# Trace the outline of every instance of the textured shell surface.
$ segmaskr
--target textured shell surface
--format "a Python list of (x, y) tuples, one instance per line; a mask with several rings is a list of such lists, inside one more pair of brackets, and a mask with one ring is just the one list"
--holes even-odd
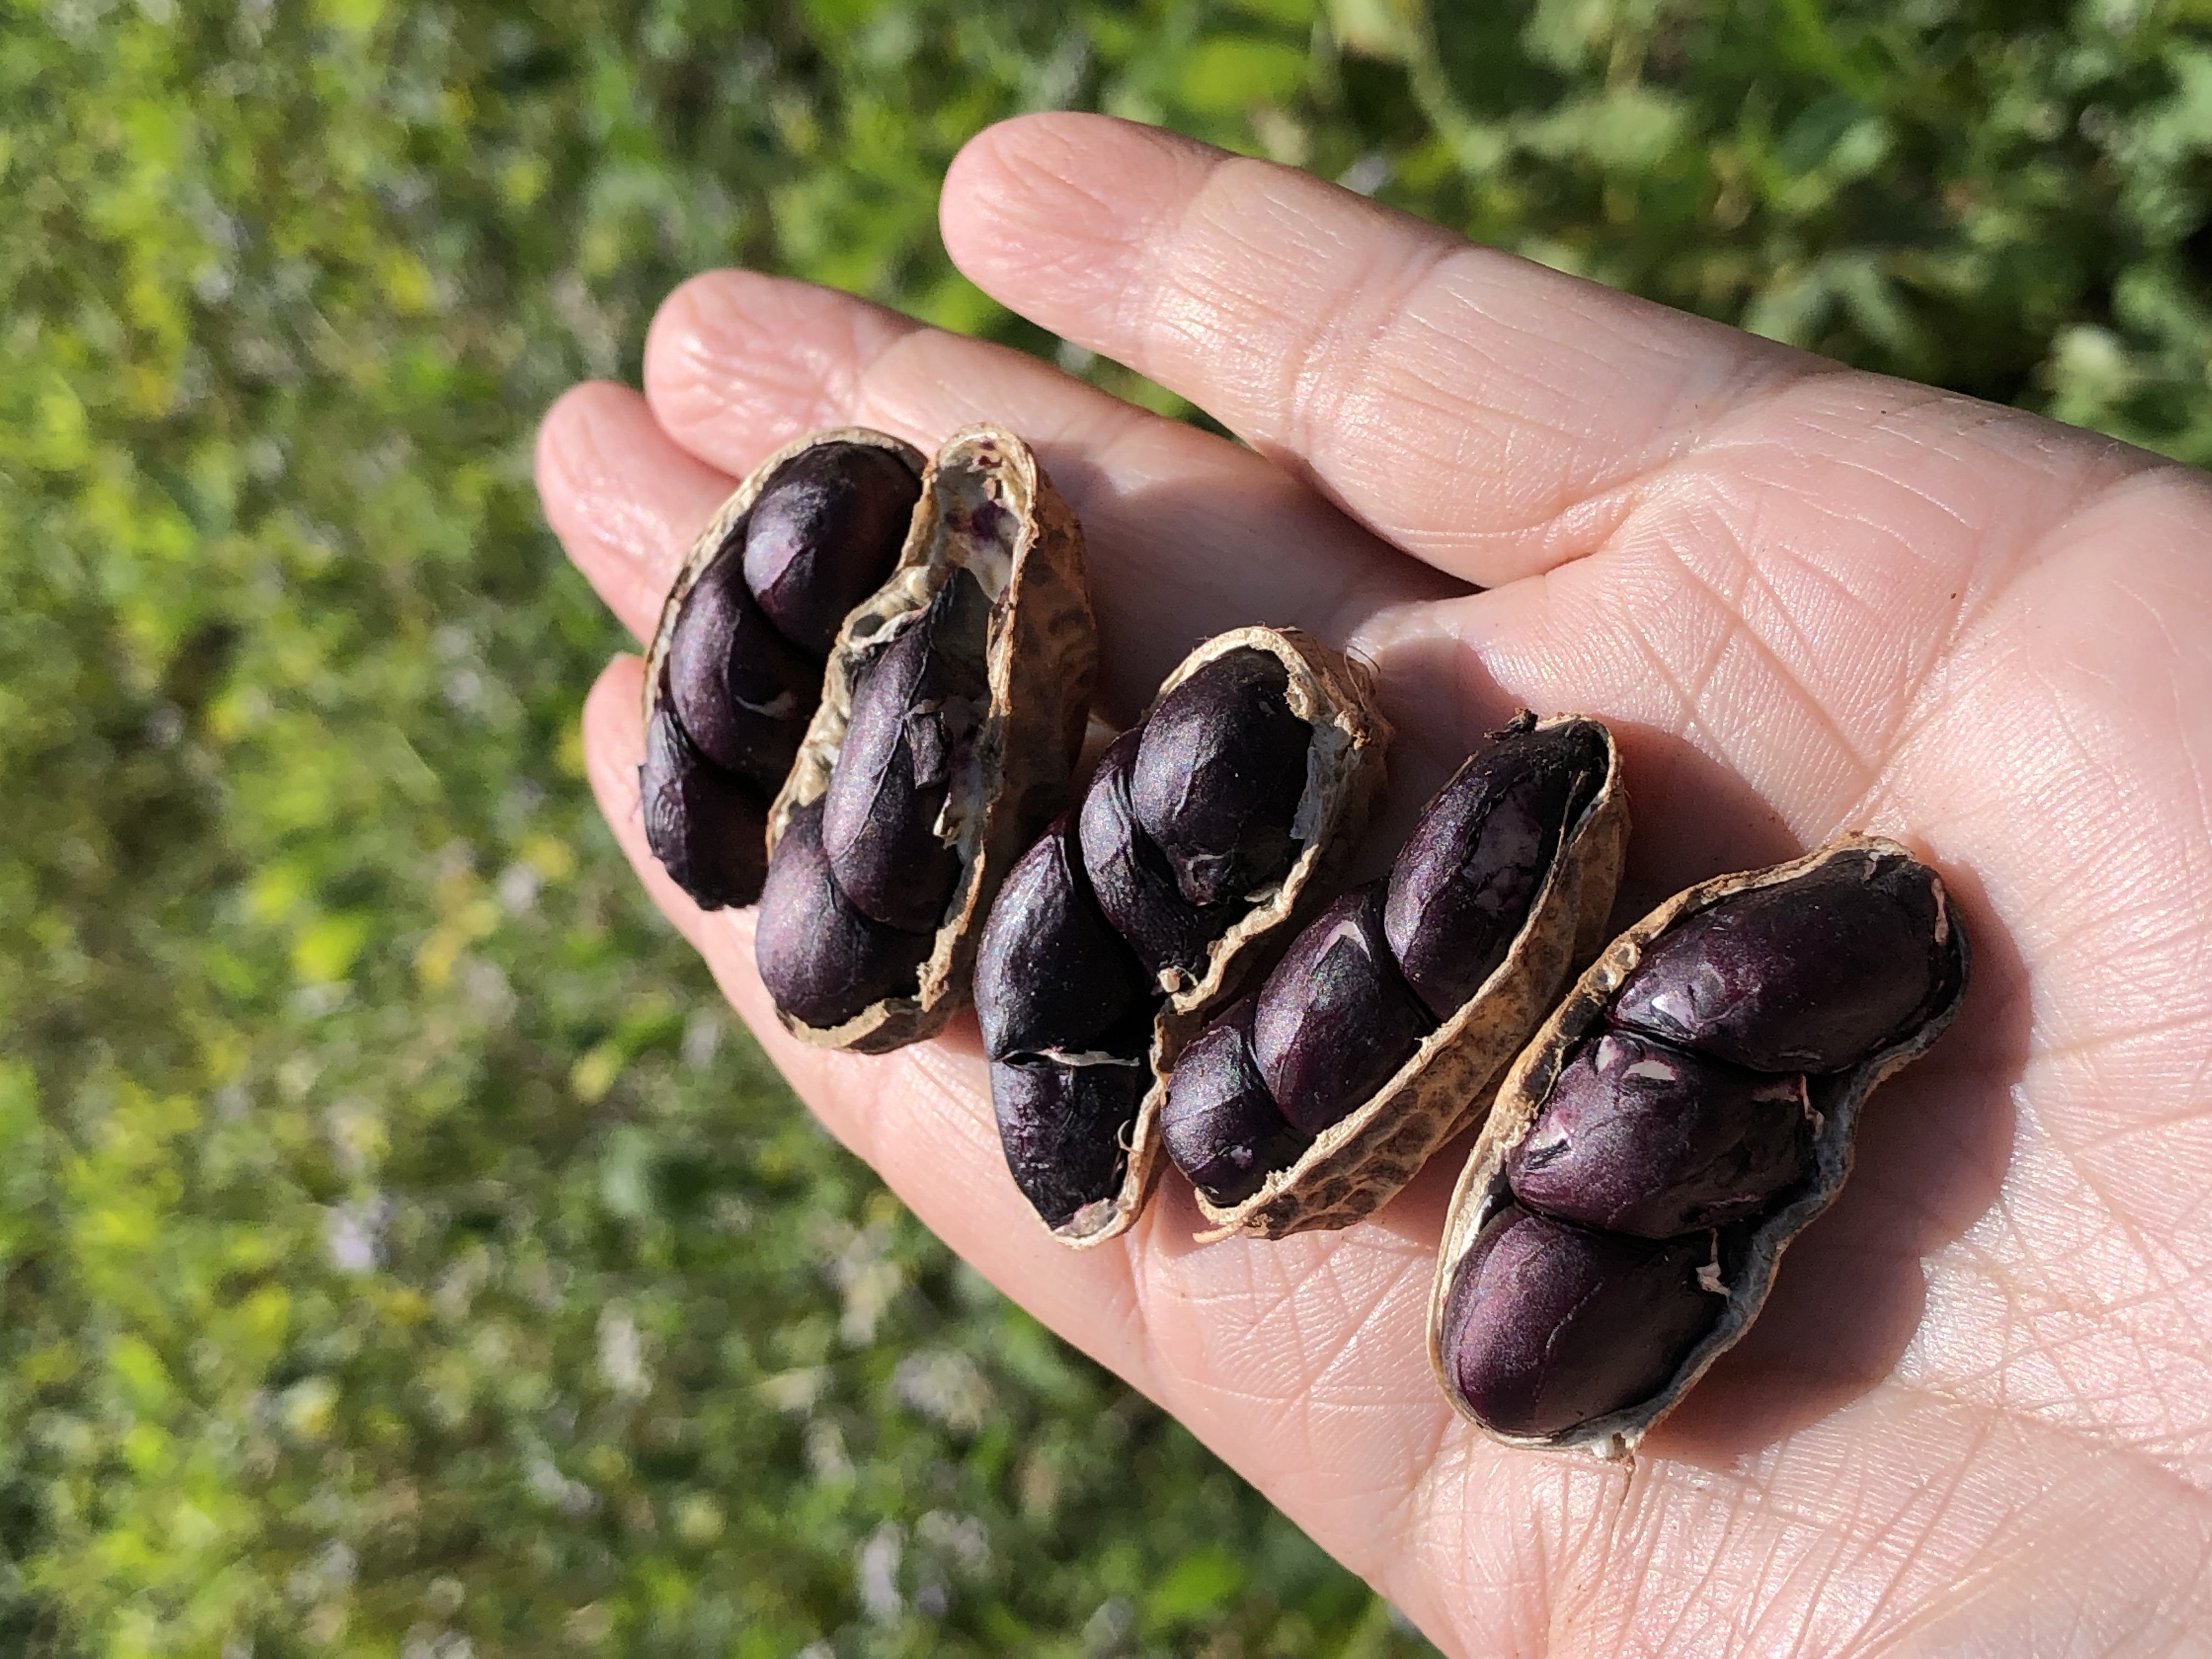
[[(1218, 1206), (1200, 1191), (1196, 1200), (1210, 1227), (1198, 1236), (1206, 1242), (1237, 1235), (1280, 1237), (1302, 1231), (1341, 1228), (1370, 1213), (1406, 1185), (1439, 1147), (1485, 1120), (1500, 1073), (1540, 1023), (1577, 963), (1596, 950), (1613, 899), (1630, 829), (1619, 750), (1606, 732), (1606, 775), (1580, 813), (1566, 826), (1523, 925), (1501, 963), (1476, 992), (1433, 1031), (1370, 1099), (1322, 1133), (1292, 1165), (1272, 1174), (1252, 1196), (1232, 1206)], [(1541, 733), (1589, 717), (1565, 714), (1522, 728)]]
[(1919, 1026), (1849, 1071), (1808, 1079), (1808, 1103), (1817, 1116), (1813, 1172), (1725, 1253), (1714, 1285), (1727, 1299), (1717, 1324), (1689, 1352), (1666, 1388), (1633, 1406), (1547, 1436), (1500, 1433), (1476, 1419), (1452, 1388), (1443, 1344), (1446, 1310), (1458, 1272), (1488, 1219), (1515, 1201), (1507, 1181), (1505, 1162), (1530, 1132), (1557, 1078), (1583, 1036), (1604, 1028), (1609, 1003), (1654, 944), (1680, 922), (1741, 893), (1777, 887), (1848, 861), (1914, 858), (1908, 848), (1886, 838), (1848, 833), (1796, 860), (1761, 870), (1720, 876), (1676, 894), (1614, 939), (1576, 981), (1508, 1068), (1492, 1109), (1455, 1187), (1440, 1246), (1428, 1316), (1431, 1366), (1453, 1407), (1492, 1437), (1516, 1446), (1583, 1449), (1607, 1459), (1627, 1458), (1722, 1353), (1741, 1339), (1765, 1303), (1786, 1245), (1834, 1200), (1850, 1169), (1854, 1131), (1861, 1106), (1881, 1082), (1926, 1051), (1953, 1020), (1965, 992), (1971, 963), (1966, 934), (1948, 902), (1938, 902), (1937, 943), (1950, 953), (1948, 994)]

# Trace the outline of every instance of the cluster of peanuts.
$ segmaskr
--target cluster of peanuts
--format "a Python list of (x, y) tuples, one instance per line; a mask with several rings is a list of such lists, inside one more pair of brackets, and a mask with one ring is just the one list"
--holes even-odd
[(847, 430), (792, 445), (749, 478), (698, 544), (665, 611), (648, 667), (646, 819), (653, 853), (702, 906), (758, 902), (756, 957), (786, 1025), (810, 1042), (873, 1053), (927, 1036), (973, 1000), (1011, 1176), (1054, 1237), (1089, 1248), (1125, 1231), (1172, 1162), (1219, 1237), (1344, 1225), (1389, 1199), (1449, 1139), (1480, 1127), (1448, 1218), (1431, 1315), (1431, 1358), (1455, 1406), (1502, 1440), (1626, 1452), (1756, 1316), (1782, 1250), (1841, 1184), (1858, 1103), (1948, 1024), (1965, 984), (1966, 947), (1939, 877), (1895, 843), (1850, 836), (1793, 864), (1701, 884), (1607, 940), (1628, 825), (1619, 750), (1601, 720), (1524, 714), (1481, 744), (1430, 802), (1385, 875), (1338, 890), (1381, 787), (1390, 731), (1361, 665), (1297, 630), (1249, 627), (1200, 645), (1139, 722), (1082, 758), (1095, 653), (1079, 528), (1020, 438), (988, 426), (957, 434), (933, 461), (880, 434)]

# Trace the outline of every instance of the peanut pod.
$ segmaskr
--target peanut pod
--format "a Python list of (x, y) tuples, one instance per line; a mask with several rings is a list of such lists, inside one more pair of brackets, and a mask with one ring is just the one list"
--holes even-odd
[[(1470, 758), (1431, 802), (1384, 882), (1345, 895), (1298, 935), (1260, 990), (1249, 1018), (1251, 1056), (1263, 1094), (1225, 1091), (1234, 1062), (1224, 1038), (1202, 1038), (1209, 1073), (1170, 1084), (1169, 1146), (1194, 1182), (1209, 1240), (1240, 1234), (1270, 1237), (1349, 1224), (1386, 1202), (1447, 1141), (1483, 1121), (1498, 1076), (1536, 1027), (1573, 970), (1601, 941), (1629, 830), (1617, 747), (1602, 723), (1573, 715), (1540, 720), (1525, 713)], [(1270, 1138), (1269, 1100), (1291, 1133)]]
[[(1097, 652), (1079, 525), (1024, 441), (1000, 428), (979, 424), (953, 434), (928, 465), (904, 550), (890, 578), (846, 616), (826, 665), (822, 699), (769, 818), (769, 873), (755, 955), (787, 1028), (813, 1046), (880, 1054), (934, 1035), (967, 1000), (978, 932), (1008, 868), (1066, 800), (1085, 726)], [(899, 935), (922, 939), (918, 968), (893, 992), (874, 976), (900, 950)], [(802, 866), (785, 889), (776, 877), (781, 845), (802, 812), (809, 819), (790, 856)], [(831, 937), (862, 941), (850, 964), (821, 957)], [(792, 913), (767, 914), (769, 896), (789, 892)], [(822, 879), (837, 884), (841, 910), (823, 893)]]
[(890, 574), (909, 530), (925, 458), (902, 441), (863, 428), (811, 434), (773, 453), (741, 483), (694, 542), (665, 599), (647, 653), (644, 713), (648, 744), (640, 778), (648, 845), (670, 873), (703, 908), (751, 904), (759, 895), (766, 866), (765, 827), (769, 805), (786, 779), (820, 696), (823, 660), (836, 619)]
[(1454, 1407), (1495, 1438), (1516, 1446), (1587, 1447), (1608, 1458), (1625, 1457), (1758, 1316), (1786, 1245), (1831, 1202), (1849, 1172), (1856, 1115), (1868, 1093), (1931, 1045), (1954, 1017), (1968, 979), (1968, 944), (1939, 878), (1893, 842), (1851, 834), (1788, 864), (1699, 883), (1665, 902), (1607, 945), (1512, 1063), (1457, 1187), (1448, 1215), (1429, 1311), (1431, 1364)]
[(1160, 1170), (1160, 1110), (1176, 1057), (1215, 1009), (1231, 998), (1271, 943), (1328, 890), (1358, 840), (1382, 785), (1389, 727), (1373, 704), (1370, 676), (1349, 659), (1299, 630), (1249, 627), (1206, 641), (1170, 675), (1146, 720), (1109, 748), (1079, 806), (1025, 854), (991, 915), (976, 971), (977, 1003), (1003, 1141), (1018, 1185), (1061, 1243), (1088, 1248), (1126, 1231), (1149, 1197)]

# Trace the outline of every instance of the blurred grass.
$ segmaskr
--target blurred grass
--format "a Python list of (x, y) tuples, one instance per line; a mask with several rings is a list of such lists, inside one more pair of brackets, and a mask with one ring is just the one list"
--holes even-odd
[[(1382, 1656), (1424, 1650), (1382, 1606), (1188, 1439), (969, 1276), (799, 1113), (629, 880), (586, 801), (574, 732), (581, 691), (618, 637), (540, 527), (527, 474), (535, 415), (577, 376), (629, 374), (654, 301), (689, 271), (734, 260), (840, 284), (950, 326), (1054, 352), (950, 270), (934, 237), (935, 181), (967, 135), (1023, 108), (1103, 107), (1311, 168), (1502, 246), (1857, 362), (2050, 411), (2202, 465), (2212, 453), (2207, 305), (2212, 263), (2212, 5), (2034, 0), (1540, 0), (1421, 9), (1416, 0), (541, 0), (538, 5), (0, 1), (0, 1651), (42, 1656), (1037, 1655)], [(1194, 412), (1115, 365), (1060, 351), (1079, 373), (1166, 413)]]

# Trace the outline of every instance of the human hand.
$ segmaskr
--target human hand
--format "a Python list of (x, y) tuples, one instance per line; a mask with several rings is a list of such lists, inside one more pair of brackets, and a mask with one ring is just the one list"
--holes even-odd
[(2021, 413), (1851, 371), (1463, 242), (1306, 176), (1104, 118), (1054, 114), (1006, 124), (971, 143), (945, 185), (944, 234), (962, 269), (1012, 308), (1187, 395), (1247, 440), (1250, 450), (1131, 408), (1025, 356), (935, 331), (835, 292), (737, 271), (701, 276), (669, 299), (648, 338), (645, 397), (598, 384), (564, 397), (540, 434), (540, 490), (566, 548), (621, 618), (643, 635), (694, 531), (761, 455), (804, 430), (858, 422), (921, 444), (984, 417), (1029, 436), (1085, 525), (1103, 645), (1103, 712), (1125, 724), (1198, 638), (1245, 622), (1297, 623), (1375, 661), (1393, 721), (1395, 830), (1478, 737), (1521, 706), (1602, 715), (1621, 737), (1637, 828), (1618, 921), (1704, 875), (1774, 861), (1848, 827), (1902, 836), (1936, 863), (1967, 915), (1978, 977), (1953, 1032), (1869, 1104), (1852, 1182), (1790, 1252), (1765, 1316), (1626, 1467), (1494, 1446), (1452, 1414), (1428, 1371), (1425, 1306), (1456, 1155), (1447, 1153), (1374, 1219), (1341, 1233), (1194, 1247), (1195, 1206), (1174, 1176), (1123, 1239), (1081, 1255), (1052, 1244), (1005, 1172), (973, 1026), (883, 1060), (803, 1048), (778, 1026), (752, 967), (750, 913), (698, 913), (647, 854), (638, 808), (640, 665), (620, 658), (593, 689), (584, 718), (592, 787), (632, 862), (808, 1104), (937, 1232), (1008, 1294), (1175, 1414), (1450, 1653), (1556, 1655), (2168, 1653), (2212, 1634), (2212, 489), (2195, 472)]

